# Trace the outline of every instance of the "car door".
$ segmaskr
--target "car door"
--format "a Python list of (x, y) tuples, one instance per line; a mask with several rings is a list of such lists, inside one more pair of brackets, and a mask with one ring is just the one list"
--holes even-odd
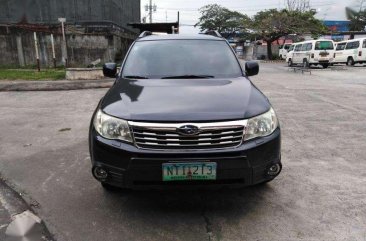
[(302, 61), (300, 62), (301, 56), (301, 52), (302, 44), (298, 44), (298, 46), (297, 44), (294, 50), (293, 57), (293, 63), (298, 63), (302, 63)]
[(362, 43), (362, 50), (361, 48), (362, 54), (361, 61), (366, 61), (366, 39), (364, 39)]
[(345, 56), (347, 59), (351, 57), (355, 62), (358, 58), (358, 53), (359, 41), (351, 41), (349, 42), (348, 42), (346, 46), (345, 51), (346, 56)]
[(286, 59), (288, 53), (291, 46), (290, 44), (285, 44), (283, 48), (283, 52), (282, 55), (283, 59)]
[(341, 43), (338, 43), (336, 48), (334, 62), (337, 63), (346, 63), (347, 59), (344, 54), (345, 48), (347, 43), (345, 42)]
[(304, 52), (305, 54), (303, 58), (304, 59), (306, 58), (309, 63), (313, 61), (314, 61), (314, 56), (312, 56), (312, 51), (313, 45), (310, 41), (310, 43), (307, 43), (305, 47), (303, 45), (303, 48), (305, 52)]

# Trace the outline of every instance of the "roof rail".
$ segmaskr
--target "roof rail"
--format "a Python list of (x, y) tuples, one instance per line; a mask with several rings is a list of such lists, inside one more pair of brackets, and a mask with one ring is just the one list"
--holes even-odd
[(208, 30), (205, 32), (199, 34), (202, 34), (209, 35), (217, 37), (222, 38), (222, 35), (216, 30)]
[(152, 35), (152, 32), (150, 31), (146, 31), (142, 32), (139, 36), (139, 38), (141, 38)]

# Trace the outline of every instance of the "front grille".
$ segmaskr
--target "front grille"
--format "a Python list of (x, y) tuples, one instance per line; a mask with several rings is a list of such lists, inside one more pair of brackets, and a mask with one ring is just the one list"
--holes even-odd
[(165, 150), (186, 149), (219, 149), (239, 146), (242, 142), (244, 130), (246, 122), (244, 121), (236, 121), (232, 122), (213, 123), (201, 124), (203, 123), (195, 124), (188, 124), (199, 127), (199, 133), (195, 135), (184, 135), (179, 133), (176, 129), (186, 124), (166, 124), (166, 127), (162, 124), (130, 123), (136, 146), (140, 148), (149, 149)]

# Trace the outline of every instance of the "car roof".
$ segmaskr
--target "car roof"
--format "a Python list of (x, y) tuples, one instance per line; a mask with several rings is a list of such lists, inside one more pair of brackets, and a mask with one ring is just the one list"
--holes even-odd
[(361, 41), (366, 40), (366, 38), (359, 38), (355, 39), (351, 39), (344, 42), (350, 42)]
[(168, 34), (166, 35), (150, 35), (140, 38), (139, 38), (136, 40), (137, 42), (142, 41), (150, 41), (169, 40), (209, 40), (222, 41), (226, 41), (224, 40), (226, 39), (204, 34), (184, 35), (186, 34)]

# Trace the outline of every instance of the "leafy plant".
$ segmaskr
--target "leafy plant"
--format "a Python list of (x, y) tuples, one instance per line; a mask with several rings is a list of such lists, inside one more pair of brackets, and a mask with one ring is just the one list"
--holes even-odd
[(200, 8), (201, 16), (198, 21), (195, 25), (196, 28), (198, 25), (201, 31), (208, 30), (216, 30), (222, 33), (229, 33), (237, 31), (242, 31), (247, 29), (250, 25), (250, 18), (246, 15), (236, 11), (232, 11), (228, 9), (217, 4), (210, 4)]
[(361, 7), (359, 11), (356, 11), (350, 8), (346, 8), (346, 13), (347, 17), (350, 21), (350, 30), (353, 31), (364, 31), (366, 26), (366, 9), (363, 9), (363, 11)]
[(300, 11), (289, 11), (285, 9), (283, 10), (271, 9), (269, 10), (261, 11), (256, 14), (253, 18), (252, 23), (252, 28), (253, 32), (257, 35), (257, 37), (263, 40), (267, 43), (268, 58), (272, 60), (272, 53), (271, 44), (275, 41), (282, 37), (290, 34), (297, 35), (307, 34), (318, 35), (326, 33), (327, 29), (323, 23), (319, 20), (315, 18), (315, 11), (308, 11), (304, 12)]

